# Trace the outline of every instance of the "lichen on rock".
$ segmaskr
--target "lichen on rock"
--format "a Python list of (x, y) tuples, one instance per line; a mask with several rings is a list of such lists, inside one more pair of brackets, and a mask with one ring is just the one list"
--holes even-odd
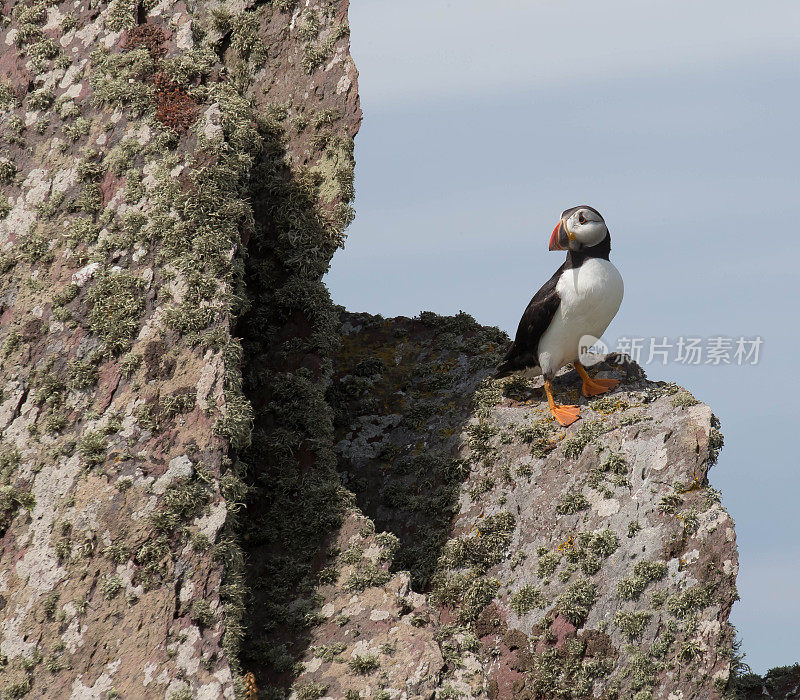
[[(105, 2), (69, 6), (51, 0), (0, 2), (0, 386), (0, 504), (2, 528), (0, 679), (4, 697), (231, 697), (247, 693), (242, 651), (251, 581), (245, 581), (241, 513), (250, 490), (241, 453), (251, 442), (254, 411), (242, 378), (244, 350), (234, 331), (254, 301), (281, 310), (267, 322), (268, 335), (291, 337), (296, 314), (310, 310), (308, 329), (319, 338), (303, 355), (318, 356), (333, 340), (332, 304), (321, 292), (320, 277), (352, 216), (352, 140), (360, 122), (356, 76), (345, 31), (347, 2), (316, 0), (308, 5), (329, 57), (337, 61), (326, 71), (302, 61), (309, 38), (294, 30), (297, 10), (293, 1), (239, 3), (222, 22), (219, 3)], [(325, 376), (311, 374), (306, 391), (324, 396)], [(246, 270), (246, 259), (269, 258), (261, 276)], [(287, 370), (269, 358), (271, 385)], [(298, 212), (314, 227), (294, 226)], [(276, 240), (295, 242), (273, 253)], [(280, 210), (276, 191), (286, 190)]]
[[(581, 401), (583, 420), (564, 430), (550, 419), (540, 381), (490, 379), (505, 340), (500, 331), (480, 327), (467, 316), (384, 319), (363, 314), (342, 314), (343, 337), (328, 395), (336, 411), (339, 469), (359, 508), (382, 530), (398, 538), (389, 573), (410, 569), (410, 590), (431, 609), (424, 628), (443, 653), (427, 687), (436, 697), (536, 698), (566, 697), (643, 698), (720, 698), (726, 687), (733, 657), (734, 631), (727, 621), (736, 593), (737, 554), (732, 522), (706, 478), (720, 444), (716, 419), (705, 405), (674, 406), (675, 385), (648, 381), (640, 368), (623, 357), (609, 356), (595, 371), (622, 380), (619, 388), (603, 400), (578, 399), (575, 371), (561, 373), (555, 385), (568, 402)], [(385, 689), (390, 696), (403, 691), (390, 664), (381, 664), (373, 684), (362, 684), (344, 665), (311, 663), (306, 655), (299, 683), (318, 683), (335, 697), (353, 687)], [(369, 646), (373, 624), (347, 620), (335, 638)], [(348, 603), (321, 587), (321, 602), (330, 616), (342, 615)], [(313, 629), (311, 647), (331, 633), (324, 624)], [(674, 497), (676, 506), (666, 510), (658, 504)], [(397, 636), (404, 617), (393, 616)]]
[[(583, 419), (566, 430), (552, 421), (539, 382), (519, 377), (496, 382), (491, 376), (509, 338), (465, 314), (391, 319), (337, 309), (321, 281), (353, 215), (353, 141), (361, 118), (345, 0), (209, 2), (96, 2), (67, 6), (54, 0), (0, 0), (0, 683), (4, 697), (325, 698), (715, 698), (734, 691), (728, 677), (743, 670), (728, 620), (738, 566), (733, 523), (707, 479), (723, 441), (710, 409), (677, 385), (648, 381), (638, 365), (611, 355), (592, 370), (622, 380), (618, 390), (587, 402), (579, 396), (574, 372), (565, 371), (555, 383), (560, 396), (582, 404)], [(762, 679), (745, 675), (737, 693), (784, 692), (797, 676), (790, 668)]]

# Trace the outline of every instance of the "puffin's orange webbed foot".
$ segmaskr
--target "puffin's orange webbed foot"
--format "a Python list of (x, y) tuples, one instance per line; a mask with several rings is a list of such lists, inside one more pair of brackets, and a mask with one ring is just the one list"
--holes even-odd
[(583, 396), (587, 398), (605, 393), (616, 387), (620, 382), (615, 379), (608, 379), (592, 378), (580, 362), (575, 361), (574, 365), (576, 370), (583, 381), (582, 388)]
[(549, 379), (546, 379), (544, 385), (548, 401), (548, 405), (551, 413), (561, 426), (568, 426), (577, 421), (580, 417), (580, 408), (575, 405), (557, 405), (553, 396), (552, 385)]
[(583, 380), (582, 391), (584, 397), (590, 397), (599, 395), (607, 392), (616, 387), (619, 383), (619, 381), (615, 379), (609, 379), (593, 378), (589, 377), (588, 380)]
[(577, 421), (580, 417), (580, 410), (579, 406), (573, 405), (553, 405), (550, 410), (552, 414), (561, 426), (566, 427)]

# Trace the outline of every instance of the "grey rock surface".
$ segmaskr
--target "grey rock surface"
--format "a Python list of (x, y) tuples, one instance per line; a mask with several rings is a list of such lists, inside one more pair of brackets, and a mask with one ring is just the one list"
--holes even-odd
[[(273, 311), (265, 343), (297, 340), (296, 319), (303, 316), (313, 295), (352, 215), (353, 138), (360, 123), (356, 69), (350, 56), (346, 1), (169, 0), (64, 2), (53, 0), (0, 0), (0, 694), (4, 698), (231, 698), (254, 693), (259, 665), (240, 661), (250, 602), (238, 521), (247, 493), (240, 453), (250, 443), (254, 411), (242, 388), (242, 343), (232, 330), (253, 303)], [(246, 280), (245, 261), (260, 260), (265, 269)], [(324, 341), (325, 329), (312, 317), (305, 327)], [(328, 297), (317, 295), (313, 308), (333, 311)], [(304, 348), (301, 356), (319, 359), (319, 348)], [(325, 381), (321, 373), (313, 386), (321, 397)]]
[[(640, 367), (623, 357), (608, 356), (591, 371), (622, 381), (614, 392), (588, 401), (579, 396), (577, 373), (565, 370), (555, 384), (561, 401), (580, 403), (583, 418), (565, 430), (550, 418), (540, 381), (489, 378), (506, 341), (500, 332), (476, 325), (468, 316), (384, 319), (363, 314), (343, 314), (343, 341), (328, 394), (337, 412), (337, 451), (342, 479), (377, 530), (398, 538), (390, 571), (408, 569), (415, 606), (425, 610), (419, 629), (438, 642), (442, 657), (428, 657), (430, 680), (422, 697), (555, 698), (721, 698), (729, 678), (734, 633), (727, 619), (736, 596), (737, 552), (733, 523), (707, 479), (723, 441), (712, 411), (677, 385), (648, 381)], [(360, 679), (346, 663), (358, 647), (378, 648), (382, 631), (364, 616), (343, 624), (337, 633), (342, 645), (337, 660), (323, 662), (310, 650), (300, 681), (337, 689)], [(361, 678), (361, 697), (372, 697), (383, 689), (387, 697), (412, 697), (396, 668), (417, 669), (402, 642), (383, 654), (376, 652), (374, 668)], [(349, 597), (325, 596), (327, 614), (336, 617), (352, 605), (371, 607), (371, 588)], [(390, 618), (400, 639), (405, 617), (393, 609)], [(400, 590), (407, 574), (395, 573), (387, 590)], [(328, 637), (324, 626), (314, 633), (313, 650)]]

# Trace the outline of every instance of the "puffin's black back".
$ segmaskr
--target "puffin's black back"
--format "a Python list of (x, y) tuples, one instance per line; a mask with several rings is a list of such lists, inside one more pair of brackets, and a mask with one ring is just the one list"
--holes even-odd
[(540, 338), (549, 326), (560, 304), (560, 298), (556, 289), (557, 284), (562, 274), (567, 267), (566, 261), (556, 272), (537, 292), (529, 303), (519, 323), (515, 338), (504, 359), (497, 368), (495, 378), (501, 378), (509, 375), (515, 371), (538, 366), (538, 346)]

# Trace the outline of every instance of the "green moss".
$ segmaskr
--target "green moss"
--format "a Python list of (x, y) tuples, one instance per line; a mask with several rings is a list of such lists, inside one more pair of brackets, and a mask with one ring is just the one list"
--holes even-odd
[[(135, 204), (141, 200), (146, 195), (146, 191), (142, 183), (142, 176), (138, 170), (132, 168), (126, 172), (125, 181), (125, 188), (124, 195), (126, 203)], [(131, 212), (135, 215), (144, 216), (137, 212)]]
[(74, 12), (67, 12), (63, 17), (61, 21), (61, 29), (65, 34), (71, 31), (77, 27), (79, 23), (77, 16)]
[(642, 652), (637, 651), (631, 656), (631, 660), (629, 664), (623, 672), (623, 675), (629, 679), (629, 685), (631, 690), (635, 692), (646, 690), (656, 685), (659, 666), (652, 659)]
[(45, 596), (42, 604), (42, 608), (45, 614), (48, 619), (54, 619), (58, 606), (60, 595), (58, 592), (54, 591), (49, 593)]
[(170, 551), (169, 541), (166, 535), (162, 535), (150, 539), (141, 546), (134, 556), (134, 560), (138, 567), (134, 580), (142, 585), (147, 590), (163, 582), (166, 572), (165, 559)]
[(720, 430), (720, 423), (716, 416), (712, 415), (711, 422), (712, 428), (709, 435), (709, 466), (713, 466), (718, 460), (719, 453), (724, 445), (724, 438)]
[(344, 586), (346, 590), (360, 592), (365, 590), (370, 587), (385, 585), (391, 579), (391, 575), (387, 570), (383, 569), (371, 562), (366, 562), (355, 571), (349, 575), (345, 581)]
[(676, 515), (683, 525), (684, 528), (687, 533), (692, 534), (696, 532), (699, 528), (699, 518), (695, 508), (689, 508)]
[(316, 112), (313, 117), (312, 122), (315, 129), (319, 129), (323, 126), (329, 126), (334, 124), (338, 120), (342, 118), (342, 113), (336, 109), (327, 109)]
[(589, 408), (594, 411), (605, 414), (609, 414), (619, 410), (624, 410), (630, 407), (629, 403), (618, 395), (607, 395), (594, 399), (589, 402)]
[(201, 627), (210, 627), (214, 621), (214, 614), (210, 605), (205, 599), (194, 600), (191, 609), (191, 618)]
[(674, 624), (674, 620), (668, 621), (664, 630), (655, 641), (651, 645), (649, 651), (650, 655), (655, 659), (664, 658), (671, 649), (676, 637), (677, 625)]
[(707, 586), (698, 585), (688, 589), (667, 599), (666, 608), (669, 613), (679, 618), (683, 618), (696, 611), (707, 607), (711, 601), (711, 592)]
[(0, 255), (0, 274), (6, 274), (16, 266), (17, 262), (17, 257), (12, 253), (2, 252)]
[(89, 315), (89, 328), (105, 342), (107, 350), (115, 355), (129, 349), (132, 337), (137, 333), (144, 306), (144, 284), (142, 280), (125, 271), (116, 274), (102, 275), (88, 291), (87, 298), (91, 308)]
[(317, 700), (325, 695), (329, 685), (313, 682), (311, 683), (295, 683), (292, 687), (293, 692), (297, 694), (297, 700)]
[(67, 388), (74, 390), (81, 390), (90, 388), (96, 385), (99, 377), (98, 368), (83, 360), (73, 359), (68, 362), (66, 367), (67, 379)]
[(14, 446), (0, 443), (0, 481), (7, 483), (11, 475), (21, 462), (21, 454), (18, 449)]
[(27, 677), (19, 681), (10, 682), (6, 684), (2, 692), (2, 700), (13, 700), (24, 697), (30, 691), (32, 682), (30, 677)]
[(114, 542), (103, 550), (103, 554), (109, 557), (115, 564), (123, 564), (131, 558), (131, 551), (127, 544), (123, 540)]
[(13, 105), (16, 101), (16, 100), (13, 88), (11, 84), (4, 82), (0, 82), (0, 106), (7, 108)]
[(172, 534), (183, 524), (202, 513), (206, 508), (210, 500), (210, 494), (206, 484), (194, 480), (187, 483), (170, 485), (164, 494), (156, 510), (150, 517), (150, 522), (157, 532), (165, 534)]
[(677, 493), (671, 493), (661, 498), (658, 504), (658, 508), (659, 512), (667, 514), (672, 514), (676, 513), (678, 508), (685, 502)]
[(83, 457), (84, 464), (90, 467), (96, 466), (101, 464), (105, 461), (107, 444), (105, 436), (102, 431), (88, 431), (82, 436), (77, 445), (79, 454)]
[(90, 214), (100, 212), (102, 208), (103, 198), (102, 191), (99, 185), (95, 183), (86, 183), (82, 188), (79, 195), (73, 203), (73, 210), (85, 212)]
[(233, 447), (238, 450), (245, 449), (249, 444), (254, 415), (251, 403), (239, 393), (231, 391), (226, 391), (225, 398), (224, 413), (217, 420), (214, 426), (215, 433), (229, 439)]
[(53, 302), (54, 306), (64, 306), (74, 300), (80, 292), (80, 287), (75, 284), (71, 284), (53, 295)]
[(121, 178), (134, 164), (138, 155), (142, 152), (143, 148), (141, 144), (135, 139), (129, 138), (124, 138), (110, 149), (104, 160), (104, 164), (112, 173)]
[(19, 25), (42, 25), (46, 22), (47, 14), (47, 3), (40, 1), (27, 5), (19, 5), (14, 8), (13, 17)]
[(615, 552), (619, 545), (619, 541), (615, 533), (609, 527), (592, 534), (586, 545), (588, 549), (604, 557), (608, 557)]
[(165, 419), (169, 419), (181, 413), (187, 413), (194, 410), (196, 401), (196, 396), (194, 392), (190, 390), (180, 390), (169, 395), (162, 397), (159, 403), (161, 414)]
[(597, 598), (597, 588), (595, 584), (587, 580), (578, 580), (569, 586), (559, 597), (557, 603), (557, 609), (562, 614), (573, 624), (579, 627), (584, 623)]
[(40, 40), (45, 36), (42, 29), (34, 24), (35, 23), (21, 23), (14, 38), (15, 45), (19, 48), (27, 46)]
[(329, 36), (326, 40), (313, 44), (307, 44), (304, 48), (302, 63), (304, 69), (309, 74), (321, 66), (331, 55), (335, 45), (335, 40)]
[(172, 691), (168, 696), (167, 700), (193, 700), (194, 696), (190, 688), (185, 687), (177, 690)]
[(561, 557), (557, 552), (549, 552), (539, 556), (537, 573), (538, 577), (543, 579), (552, 577), (560, 561)]
[(374, 654), (367, 654), (363, 655), (354, 655), (347, 661), (348, 665), (352, 671), (361, 675), (367, 675), (375, 671), (380, 668), (380, 662), (378, 656)]
[(655, 591), (651, 594), (651, 607), (658, 608), (662, 606), (666, 600), (668, 594), (666, 590), (661, 590)]
[(104, 166), (98, 159), (99, 153), (95, 150), (90, 148), (85, 154), (83, 159), (78, 162), (77, 167), (77, 172), (78, 178), (82, 181), (97, 181), (102, 177), (105, 171)]
[(676, 407), (686, 408), (696, 405), (700, 402), (686, 390), (682, 390), (673, 397), (671, 401), (672, 406), (678, 408)]
[(105, 26), (109, 31), (118, 32), (135, 27), (137, 23), (135, 15), (137, 4), (134, 0), (114, 0), (109, 4), (107, 14), (105, 20)]
[(520, 428), (516, 432), (517, 436), (525, 443), (531, 445), (531, 453), (538, 458), (543, 458), (557, 447), (557, 442), (552, 439), (553, 431), (552, 422), (548, 419), (541, 419), (534, 421), (531, 425)]
[(17, 512), (21, 508), (31, 511), (35, 506), (35, 497), (31, 491), (9, 485), (7, 486), (0, 486), (0, 532), (4, 532), (9, 526)]
[(115, 575), (111, 575), (104, 578), (101, 584), (100, 589), (104, 599), (109, 600), (115, 598), (124, 587), (124, 584), (120, 577)]
[(602, 461), (600, 469), (605, 472), (609, 472), (616, 475), (623, 476), (629, 474), (630, 468), (624, 456), (619, 453), (611, 453)]
[(64, 135), (72, 142), (76, 142), (87, 135), (91, 128), (91, 121), (83, 117), (79, 117), (70, 125), (65, 125), (63, 128)]
[(461, 624), (473, 624), (480, 613), (494, 598), (500, 585), (495, 579), (489, 579), (472, 572), (454, 572), (440, 571), (435, 575), (434, 580), (433, 598), (437, 603), (455, 608), (457, 613), (457, 618)]
[(533, 693), (533, 697), (542, 698), (580, 698), (592, 696), (593, 686), (596, 680), (609, 675), (614, 668), (614, 660), (609, 658), (584, 656), (585, 644), (578, 639), (569, 639), (561, 650), (552, 648), (531, 655), (530, 659), (526, 689)]
[(297, 33), (303, 40), (308, 41), (315, 39), (318, 35), (321, 27), (319, 15), (315, 8), (310, 8), (302, 13), (297, 24)]
[(36, 210), (40, 217), (44, 219), (52, 219), (59, 211), (64, 201), (65, 197), (64, 192), (54, 192), (48, 199), (36, 206)]
[(19, 258), (30, 264), (36, 263), (37, 261), (50, 262), (54, 257), (50, 247), (50, 239), (41, 228), (34, 224), (28, 233), (18, 244)]
[(137, 408), (134, 412), (134, 414), (142, 430), (149, 431), (153, 433), (157, 432), (160, 427), (160, 415), (155, 407), (149, 403), (145, 403)]
[(94, 69), (90, 74), (89, 82), (93, 90), (93, 101), (98, 105), (126, 108), (131, 112), (132, 116), (139, 117), (154, 110), (153, 93), (154, 88), (145, 81), (155, 72), (155, 61), (148, 49), (140, 48), (120, 53), (112, 53), (103, 47), (91, 53), (91, 59)]
[(609, 428), (601, 421), (588, 421), (580, 426), (576, 432), (567, 436), (562, 443), (565, 457), (574, 459), (579, 457), (586, 446), (595, 439), (607, 432)]
[(509, 602), (511, 608), (517, 615), (521, 616), (533, 609), (537, 608), (542, 609), (547, 606), (547, 601), (539, 589), (531, 585), (525, 585), (518, 591), (511, 596)]
[(450, 540), (443, 551), (441, 563), (445, 566), (452, 567), (470, 567), (482, 573), (509, 556), (508, 548), (511, 543), (516, 521), (513, 515), (506, 510), (495, 515), (486, 517), (477, 524), (476, 532), (468, 538)]
[(650, 582), (663, 579), (667, 572), (667, 567), (666, 562), (641, 560), (635, 564), (632, 577), (623, 579), (618, 582), (618, 593), (622, 599), (637, 599)]
[(341, 661), (340, 657), (347, 648), (347, 644), (340, 642), (333, 642), (333, 643), (319, 646), (314, 649), (314, 656), (328, 662)]
[(39, 110), (46, 109), (52, 105), (55, 100), (55, 94), (51, 88), (42, 88), (33, 92), (28, 95), (28, 108), (31, 110)]
[(57, 56), (59, 52), (58, 47), (54, 40), (49, 37), (44, 37), (38, 41), (29, 45), (26, 51), (36, 67), (40, 71), (46, 70), (49, 66), (49, 62)]
[(556, 506), (556, 512), (561, 515), (570, 515), (588, 509), (590, 505), (588, 500), (583, 494), (572, 491), (564, 493), (560, 498)]
[(7, 198), (4, 194), (0, 193), (0, 221), (7, 217), (10, 212), (12, 208)]
[(230, 46), (238, 55), (241, 60), (246, 61), (252, 60), (255, 65), (263, 64), (267, 56), (267, 52), (259, 32), (259, 24), (260, 18), (257, 13), (249, 12), (244, 12), (230, 18), (231, 41)]
[(618, 611), (614, 619), (615, 623), (622, 633), (631, 641), (642, 634), (643, 631), (652, 615), (648, 612), (644, 611)]

